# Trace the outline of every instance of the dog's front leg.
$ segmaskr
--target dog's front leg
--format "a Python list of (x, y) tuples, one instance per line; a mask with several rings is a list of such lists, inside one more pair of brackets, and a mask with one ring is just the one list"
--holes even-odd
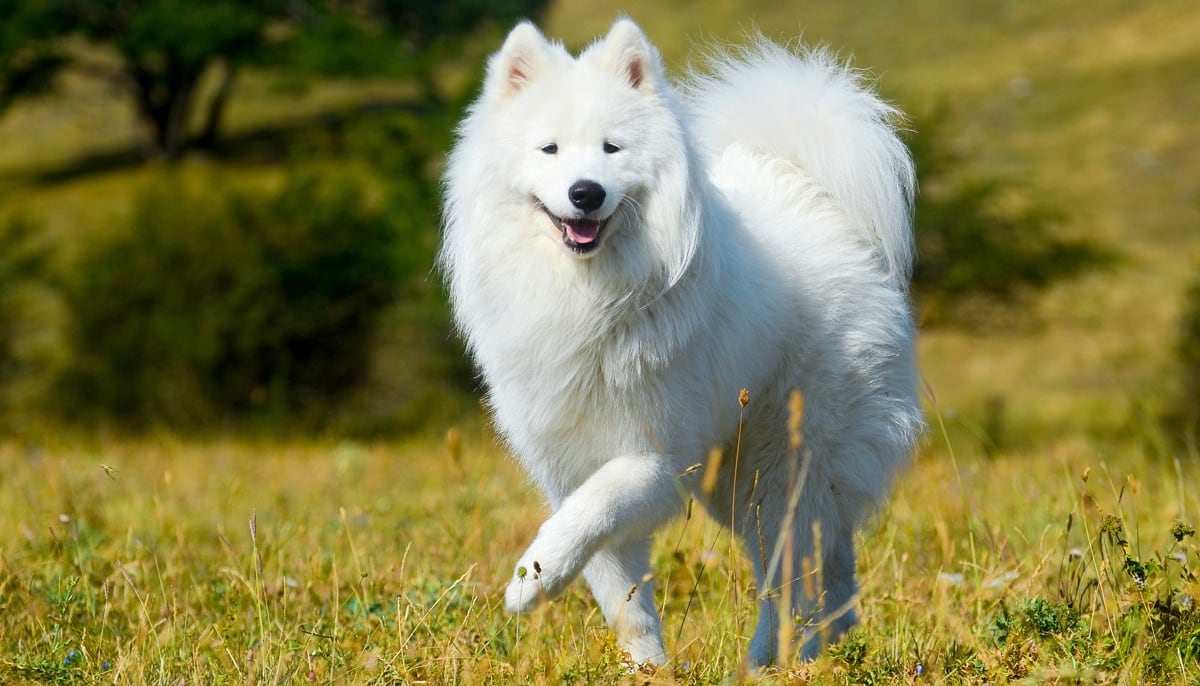
[(610, 626), (616, 635), (618, 644), (635, 663), (650, 663), (662, 666), (666, 661), (666, 653), (662, 638), (662, 625), (654, 600), (654, 582), (650, 565), (651, 537), (643, 537), (630, 540), (614, 541), (597, 551), (584, 569), (584, 575)]
[(541, 527), (534, 540), (518, 561), (506, 592), (506, 607), (512, 613), (526, 613), (543, 602), (558, 596), (602, 546), (615, 539), (628, 540), (649, 536), (682, 505), (683, 500), (676, 476), (661, 457), (656, 455), (632, 455), (611, 459), (561, 502), (560, 506)]

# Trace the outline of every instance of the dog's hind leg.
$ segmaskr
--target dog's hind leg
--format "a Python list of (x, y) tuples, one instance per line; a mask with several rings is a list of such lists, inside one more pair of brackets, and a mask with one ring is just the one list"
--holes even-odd
[[(761, 497), (748, 503), (747, 526), (743, 534), (754, 565), (759, 591), (759, 618), (749, 651), (751, 662), (756, 666), (772, 665), (780, 656), (780, 638), (790, 637), (789, 656), (799, 646), (801, 659), (813, 660), (825, 645), (837, 641), (857, 621), (853, 606), (857, 596), (852, 521), (839, 509), (842, 504), (818, 470), (813, 469), (799, 498), (793, 497), (783, 488), (760, 491)], [(788, 622), (792, 625), (781, 632), (781, 622)]]
[(823, 594), (820, 600), (821, 615), (805, 631), (806, 637), (800, 652), (803, 660), (814, 660), (826, 645), (838, 642), (858, 621), (856, 606), (858, 599), (858, 586), (856, 578), (856, 557), (852, 531), (831, 531), (823, 534), (822, 556), (823, 564), (822, 568)]
[(666, 661), (661, 622), (654, 601), (654, 584), (649, 561), (651, 538), (637, 538), (607, 545), (596, 552), (585, 568), (584, 575), (602, 609), (607, 622), (617, 636), (618, 645), (629, 654), (634, 662), (661, 665)]

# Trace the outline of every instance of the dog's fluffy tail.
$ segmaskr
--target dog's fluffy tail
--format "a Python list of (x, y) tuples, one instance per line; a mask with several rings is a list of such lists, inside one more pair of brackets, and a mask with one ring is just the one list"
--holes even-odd
[(692, 110), (693, 134), (701, 146), (717, 159), (728, 146), (740, 143), (758, 151), (791, 162), (813, 176), (837, 202), (877, 250), (891, 279), (906, 288), (915, 254), (911, 222), (916, 177), (908, 150), (897, 135), (896, 126), (904, 120), (900, 112), (882, 99), (869, 87), (863, 74), (838, 59), (826, 49), (810, 49), (795, 53), (760, 36), (747, 48), (737, 53), (717, 53), (708, 60), (711, 73), (691, 76), (685, 91)]

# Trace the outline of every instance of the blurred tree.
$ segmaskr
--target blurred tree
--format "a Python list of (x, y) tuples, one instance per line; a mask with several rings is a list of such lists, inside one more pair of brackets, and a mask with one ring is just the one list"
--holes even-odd
[(426, 97), (436, 98), (438, 91), (435, 81), (437, 66), (462, 48), (463, 38), (490, 24), (510, 24), (521, 18), (536, 19), (549, 5), (549, 0), (457, 0), (433, 2), (426, 0), (365, 0), (369, 14), (379, 20), (390, 30), (403, 36), (402, 59), (418, 82), (422, 84)]
[(282, 13), (282, 3), (264, 2), (199, 2), (184, 0), (152, 0), (144, 2), (114, 3), (101, 0), (63, 0), (64, 26), (76, 29), (93, 42), (113, 45), (121, 55), (124, 83), (129, 86), (139, 115), (152, 131), (155, 152), (174, 159), (186, 144), (187, 128), (201, 78), (212, 65), (219, 63), (224, 66), (221, 84), (210, 102), (206, 131), (214, 137), (238, 67), (259, 52), (266, 42), (264, 32), (268, 22)]
[[(175, 160), (188, 144), (212, 146), (218, 138), (223, 114), (239, 70), (250, 63), (285, 67), (305, 80), (315, 74), (360, 75), (401, 74), (421, 84), (424, 98), (437, 97), (436, 64), (468, 36), (490, 21), (510, 21), (540, 12), (549, 0), (442, 0), (438, 2), (411, 0), (127, 0), (0, 0), (0, 99), (0, 109), (17, 98), (49, 89), (56, 75), (72, 64), (86, 67), (86, 73), (115, 81), (130, 94), (139, 117), (149, 129), (154, 153)], [(187, 127), (199, 103), (198, 85), (211, 70), (219, 73), (218, 85), (208, 101), (202, 131), (192, 140)], [(68, 41), (74, 35), (115, 50), (121, 59), (115, 70), (88, 58), (85, 51), (71, 48)]]
[(51, 17), (45, 0), (0, 0), (0, 112), (21, 95), (43, 92), (51, 82), (53, 76), (64, 64), (66, 59), (59, 47), (48, 40), (59, 32)]

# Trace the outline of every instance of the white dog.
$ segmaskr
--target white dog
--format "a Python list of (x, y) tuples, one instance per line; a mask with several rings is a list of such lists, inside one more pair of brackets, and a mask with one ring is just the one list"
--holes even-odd
[[(762, 39), (742, 53), (714, 57), (712, 75), (692, 77), (680, 97), (668, 82), (658, 52), (634, 23), (624, 18), (576, 59), (527, 22), (517, 26), (489, 62), (484, 89), (464, 120), (447, 167), (441, 266), (448, 278), (455, 318), (486, 381), (495, 423), (554, 510), (517, 562), (506, 592), (507, 609), (521, 614), (556, 596), (582, 571), (623, 649), (636, 661), (666, 662), (649, 563), (651, 536), (694, 495), (742, 537), (757, 574), (761, 613), (750, 647), (750, 660), (766, 665), (778, 654), (778, 637), (795, 635), (809, 658), (856, 622), (854, 531), (885, 494), (922, 428), (907, 285), (914, 250), (910, 222), (915, 172), (893, 125), (898, 113), (864, 86), (858, 74), (823, 51), (792, 52)], [(789, 445), (789, 399), (797, 388), (803, 395), (803, 449)], [(701, 489), (702, 464), (715, 446), (725, 450), (713, 488)]]

